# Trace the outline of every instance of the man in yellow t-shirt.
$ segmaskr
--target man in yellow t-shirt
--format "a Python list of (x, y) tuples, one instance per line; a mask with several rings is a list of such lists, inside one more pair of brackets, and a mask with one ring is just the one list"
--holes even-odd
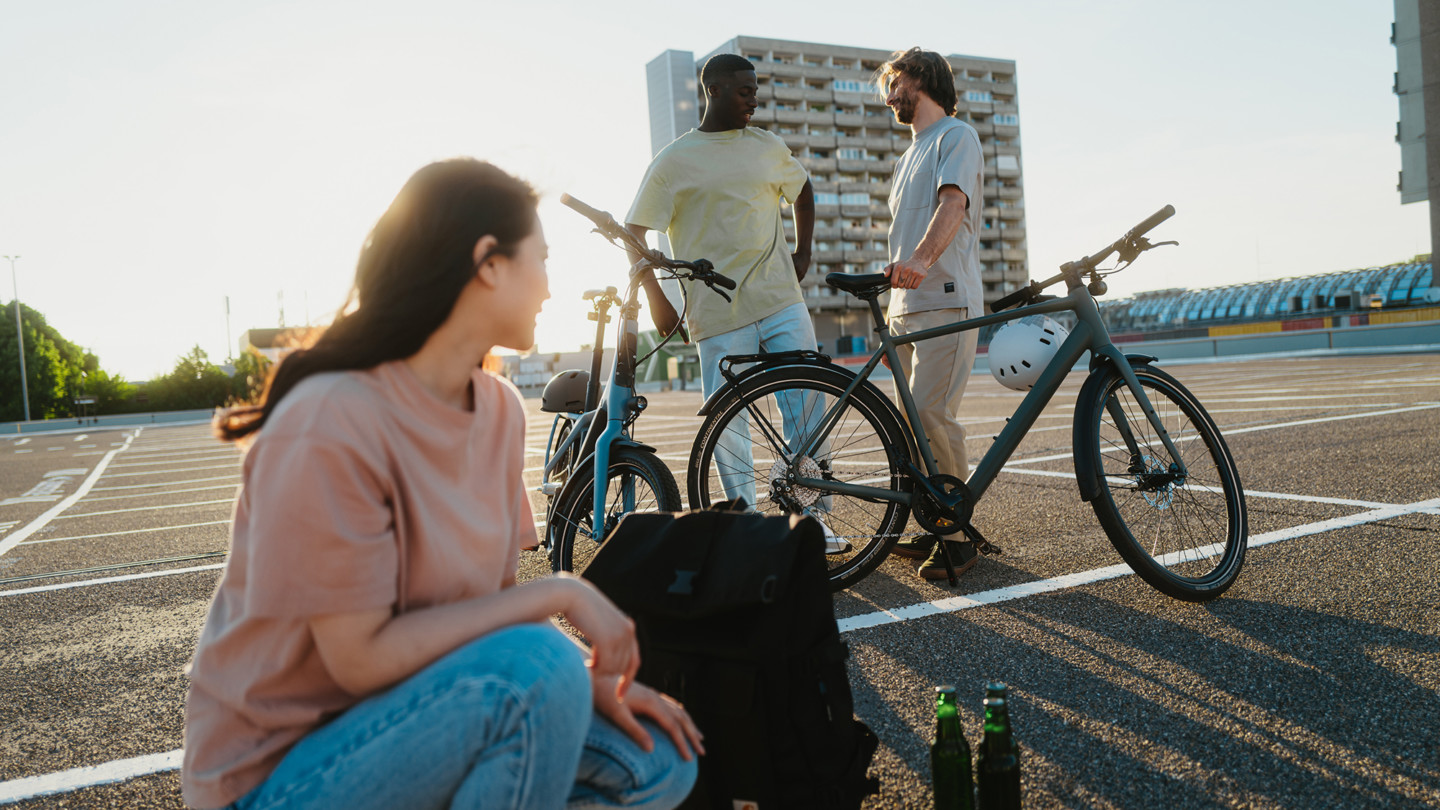
[[(653, 158), (626, 219), (628, 228), (643, 240), (648, 230), (666, 231), (675, 257), (688, 260), (709, 259), (717, 271), (738, 283), (730, 302), (696, 282), (687, 282), (687, 325), (700, 353), (703, 393), (707, 398), (724, 385), (718, 363), (724, 356), (816, 349), (814, 327), (803, 300), (799, 283), (809, 269), (814, 216), (813, 190), (806, 171), (777, 134), (747, 127), (757, 103), (758, 83), (753, 63), (735, 54), (718, 54), (707, 61), (700, 74), (707, 100), (701, 125), (672, 142)], [(680, 318), (649, 271), (643, 280), (654, 321), (663, 334), (672, 332)], [(721, 476), (728, 497), (742, 497), (755, 506), (755, 488), (752, 476)], [(780, 208), (782, 199), (794, 205), (796, 244), (793, 253), (786, 242)], [(735, 441), (729, 449), (740, 468), (750, 469), (749, 441)], [(787, 441), (796, 426), (785, 425)]]

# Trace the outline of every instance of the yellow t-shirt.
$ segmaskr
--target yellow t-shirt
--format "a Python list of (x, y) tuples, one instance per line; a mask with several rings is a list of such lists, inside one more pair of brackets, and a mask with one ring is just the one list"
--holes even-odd
[(710, 337), (748, 325), (803, 300), (784, 233), (780, 209), (780, 199), (793, 203), (809, 177), (780, 137), (762, 129), (748, 128), (710, 133), (693, 129), (670, 144), (655, 157), (644, 177), (626, 222), (667, 233), (675, 258), (688, 260), (709, 259), (718, 272), (738, 282), (730, 303), (701, 284), (687, 282), (688, 307), (687, 324), (694, 340)]

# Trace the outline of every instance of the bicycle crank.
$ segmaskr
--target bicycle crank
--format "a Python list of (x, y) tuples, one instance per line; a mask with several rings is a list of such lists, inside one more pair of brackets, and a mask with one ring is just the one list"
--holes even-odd
[[(962, 531), (969, 522), (973, 511), (973, 500), (965, 482), (954, 476), (943, 474), (918, 479), (919, 487), (912, 505), (912, 509), (916, 522), (930, 533), (941, 536), (951, 535)], [(948, 506), (946, 502), (954, 502), (954, 506)]]

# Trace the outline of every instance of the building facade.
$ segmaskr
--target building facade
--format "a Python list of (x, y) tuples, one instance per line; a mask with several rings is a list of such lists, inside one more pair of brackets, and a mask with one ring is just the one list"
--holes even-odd
[[(910, 127), (897, 123), (874, 82), (876, 72), (894, 51), (740, 36), (697, 59), (688, 51), (667, 50), (647, 65), (652, 155), (697, 124), (705, 101), (697, 76), (706, 59), (718, 53), (738, 53), (756, 64), (760, 105), (750, 123), (781, 135), (810, 174), (815, 193), (816, 211), (812, 267), (801, 286), (822, 346), (833, 353), (845, 338), (857, 336), (868, 341), (872, 328), (866, 306), (823, 283), (827, 272), (877, 272), (887, 264), (890, 180), (897, 159), (911, 143)], [(959, 98), (956, 117), (976, 127), (985, 154), (985, 182), (979, 251), (987, 303), (1028, 282), (1028, 267), (1016, 74), (1014, 60), (949, 55)], [(792, 233), (789, 208), (785, 210), (787, 233)]]

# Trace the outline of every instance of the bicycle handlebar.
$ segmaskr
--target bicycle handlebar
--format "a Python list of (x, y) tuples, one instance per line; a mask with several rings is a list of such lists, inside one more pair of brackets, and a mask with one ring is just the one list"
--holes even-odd
[(1175, 214), (1174, 206), (1168, 204), (1135, 226), (1114, 242), (1097, 253), (1077, 261), (1063, 265), (1060, 273), (1039, 282), (1034, 282), (999, 299), (992, 305), (992, 312), (998, 312), (1037, 296), (1046, 288), (1068, 278), (1072, 272), (1078, 277), (1080, 273), (1092, 271), (1105, 259), (1117, 251), (1121, 251), (1123, 259), (1128, 252), (1130, 261), (1140, 252), (1149, 247), (1148, 243), (1141, 245), (1145, 234)]
[(560, 202), (589, 219), (603, 236), (612, 239), (618, 239), (652, 265), (671, 270), (688, 270), (695, 280), (714, 286), (723, 287), (730, 290), (736, 289), (737, 284), (734, 280), (715, 271), (708, 260), (702, 259), (692, 262), (668, 258), (661, 252), (649, 248), (643, 241), (621, 225), (608, 213), (594, 208), (566, 193), (561, 193)]

